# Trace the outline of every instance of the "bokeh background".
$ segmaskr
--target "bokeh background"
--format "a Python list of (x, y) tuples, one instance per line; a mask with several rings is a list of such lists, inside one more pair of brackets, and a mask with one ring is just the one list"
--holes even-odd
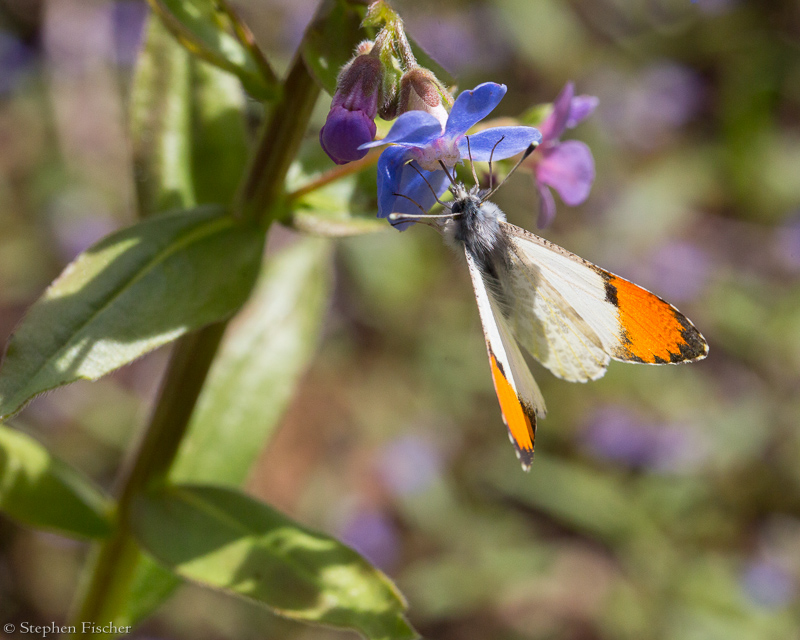
[[(540, 424), (533, 470), (523, 474), (507, 440), (490, 379), (481, 330), (466, 269), (431, 230), (421, 226), (401, 234), (391, 231), (337, 242), (335, 286), (318, 354), (248, 484), (250, 493), (353, 545), (390, 575), (408, 598), (412, 623), (430, 639), (800, 639), (800, 5), (794, 0), (751, 2), (740, 0), (512, 0), (397, 2), (410, 33), (467, 88), (490, 79), (510, 86), (496, 115), (513, 116), (555, 97), (567, 80), (600, 100), (596, 114), (571, 133), (593, 150), (598, 175), (588, 202), (573, 210), (562, 205), (545, 237), (663, 296), (692, 318), (712, 347), (707, 361), (685, 367), (648, 367), (612, 363), (604, 379), (585, 385), (570, 384), (531, 364), (550, 411)], [(28, 306), (76, 254), (110, 231), (132, 223), (136, 216), (127, 116), (130, 85), (147, 9), (135, 0), (0, 0), (0, 337), (3, 343)], [(32, 434), (108, 489), (149, 410), (169, 350), (159, 351), (97, 383), (75, 384), (37, 399), (11, 424)], [(0, 515), (0, 620), (64, 621), (88, 546), (21, 527)], [(144, 638), (344, 638), (346, 634), (292, 624), (226, 596), (187, 585), (133, 635)], [(277, 67), (286, 66), (316, 5), (311, 1), (240, 0), (237, 5)], [(530, 174), (519, 172), (495, 198), (513, 222), (533, 230), (538, 206)], [(323, 96), (308, 140), (311, 148), (328, 109)], [(292, 232), (275, 228), (272, 245), (293, 242)]]

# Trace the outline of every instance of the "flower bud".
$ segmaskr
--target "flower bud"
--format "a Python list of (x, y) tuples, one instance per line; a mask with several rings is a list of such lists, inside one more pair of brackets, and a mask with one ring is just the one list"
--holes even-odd
[(431, 71), (421, 67), (415, 67), (404, 74), (401, 79), (400, 84), (398, 115), (410, 111), (418, 110), (427, 112), (435, 117), (444, 127), (448, 117), (448, 110), (445, 103), (452, 107), (452, 99), (447, 91)]
[(365, 53), (355, 57), (340, 73), (335, 94), (325, 124), (320, 132), (320, 144), (332, 160), (338, 164), (343, 164), (362, 158), (368, 151), (358, 149), (359, 146), (373, 140), (376, 132), (375, 118), (377, 114), (378, 96), (382, 80), (382, 66), (377, 57)]

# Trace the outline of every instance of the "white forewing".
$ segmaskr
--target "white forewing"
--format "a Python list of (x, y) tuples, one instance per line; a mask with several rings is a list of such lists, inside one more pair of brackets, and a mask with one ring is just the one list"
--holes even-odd
[(539, 419), (546, 415), (546, 405), (540, 390), (531, 373), (506, 321), (501, 313), (499, 304), (484, 281), (483, 276), (469, 253), (465, 252), (484, 333), (490, 355), (494, 355), (502, 367), (505, 376), (519, 398), (534, 410)]
[(556, 375), (570, 381), (586, 381), (600, 378), (605, 372), (614, 348), (619, 344), (621, 332), (617, 308), (606, 299), (606, 287), (604, 279), (592, 264), (558, 246), (508, 223), (501, 222), (501, 227), (510, 241), (510, 268), (505, 272), (503, 284), (511, 307), (508, 311), (509, 323), (517, 339), (538, 360)]

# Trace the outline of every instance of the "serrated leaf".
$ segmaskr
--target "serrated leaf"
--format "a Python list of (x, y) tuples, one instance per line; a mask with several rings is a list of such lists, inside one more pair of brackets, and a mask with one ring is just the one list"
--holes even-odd
[(207, 586), (240, 596), (267, 606), (277, 613), (297, 620), (356, 630), (369, 639), (408, 640), (419, 637), (404, 618), (406, 604), (392, 582), (354, 551), (329, 537), (305, 528), (264, 504), (237, 491), (219, 487), (180, 485), (167, 487), (158, 493), (137, 498), (133, 509), (134, 533), (144, 549), (181, 576)]
[(212, 64), (238, 76), (246, 90), (254, 97), (261, 100), (274, 100), (278, 95), (279, 83), (255, 45), (245, 46), (236, 34), (250, 36), (243, 25), (231, 19), (231, 15), (220, 10), (217, 3), (212, 0), (149, 0), (150, 6), (180, 43), (192, 53)]
[(44, 447), (34, 439), (20, 432), (5, 426), (0, 426), (0, 511), (25, 524), (38, 528), (52, 530), (71, 537), (88, 538), (104, 537), (111, 529), (111, 502), (90, 480), (62, 461), (56, 458)]
[(293, 394), (296, 383), (316, 349), (323, 319), (331, 295), (332, 247), (328, 241), (306, 238), (267, 261), (251, 300), (242, 312), (240, 321), (230, 328), (229, 334), (212, 368), (171, 474), (172, 480), (237, 485), (243, 482), (269, 436), (280, 420)]
[(232, 200), (246, 169), (249, 153), (244, 113), (244, 95), (239, 82), (234, 76), (195, 58), (192, 62), (193, 76), (192, 152), (191, 156), (192, 176), (198, 204), (229, 204)]
[(159, 20), (149, 19), (145, 44), (139, 57), (131, 92), (131, 132), (140, 216), (163, 211), (190, 208), (196, 204), (191, 171), (190, 130), (191, 115), (190, 84), (190, 54), (174, 40)]
[(0, 372), (0, 420), (17, 412), (35, 395), (79, 379), (94, 380), (195, 329), (233, 314), (247, 299), (258, 271), (265, 234), (258, 229), (242, 226), (215, 207), (154, 217), (110, 236), (77, 257), (33, 305), (11, 339)]

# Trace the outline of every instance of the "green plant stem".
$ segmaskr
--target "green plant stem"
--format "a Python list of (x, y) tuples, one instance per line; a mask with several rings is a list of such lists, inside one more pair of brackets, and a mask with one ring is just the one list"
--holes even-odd
[(238, 216), (247, 221), (256, 221), (266, 226), (280, 215), (280, 206), (284, 193), (284, 182), (290, 166), (299, 149), (320, 90), (298, 52), (285, 81), (280, 101), (275, 105), (270, 119), (266, 125), (253, 159), (248, 176), (239, 193), (238, 204), (235, 210)]
[(132, 499), (149, 486), (165, 480), (187, 428), (197, 399), (221, 340), (227, 323), (216, 323), (182, 338), (177, 342), (170, 360), (152, 417), (134, 456), (123, 475), (117, 506), (116, 528), (111, 537), (104, 541), (95, 554), (89, 578), (71, 624), (76, 626), (77, 636), (80, 632), (82, 622), (116, 620), (128, 595), (128, 590), (138, 563), (139, 551), (130, 531), (130, 510)]

